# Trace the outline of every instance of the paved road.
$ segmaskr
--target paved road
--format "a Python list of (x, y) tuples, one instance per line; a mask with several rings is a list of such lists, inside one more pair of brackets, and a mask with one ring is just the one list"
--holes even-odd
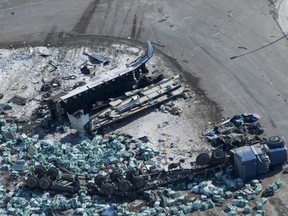
[(37, 41), (47, 45), (56, 34), (60, 39), (69, 35), (97, 35), (136, 39), (142, 41), (148, 39), (156, 43), (162, 44), (166, 47), (157, 47), (162, 51), (178, 62), (190, 83), (205, 90), (209, 98), (217, 102), (222, 107), (224, 116), (230, 116), (240, 112), (256, 112), (263, 116), (263, 121), (270, 133), (286, 135), (288, 128), (288, 90), (287, 86), (288, 80), (287, 63), (288, 55), (287, 41), (283, 40), (245, 56), (233, 59), (231, 57), (252, 51), (278, 39), (284, 35), (271, 14), (272, 8), (268, 0), (183, 0), (179, 1), (171, 0), (156, 0), (152, 1), (144, 0), (61, 0), (0, 0), (0, 44), (8, 44), (13, 41), (24, 41), (28, 43)]

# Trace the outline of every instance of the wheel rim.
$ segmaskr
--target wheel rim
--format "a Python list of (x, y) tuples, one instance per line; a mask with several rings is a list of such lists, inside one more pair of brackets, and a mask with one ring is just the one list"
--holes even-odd
[(99, 175), (95, 177), (94, 181), (96, 185), (98, 185), (102, 184), (103, 181), (105, 181), (105, 177), (101, 175)]
[(54, 178), (58, 178), (59, 174), (59, 173), (58, 169), (54, 167), (50, 167), (47, 172), (47, 175)]
[(44, 175), (46, 172), (46, 168), (43, 166), (39, 165), (34, 168), (34, 173), (37, 175)]
[(101, 186), (101, 193), (107, 196), (109, 196), (113, 194), (114, 190), (114, 186), (111, 184), (108, 183)]
[(203, 154), (198, 155), (196, 159), (197, 164), (200, 165), (207, 165), (209, 163), (210, 159), (209, 155), (205, 153), (201, 153)]
[(45, 178), (43, 178), (39, 180), (38, 185), (41, 189), (45, 190), (49, 188), (51, 183), (51, 181), (47, 178), (43, 177)]
[(142, 177), (138, 176), (139, 177), (135, 177), (134, 181), (133, 179), (133, 184), (138, 188), (140, 188), (144, 186), (145, 185), (145, 181)]
[(37, 183), (37, 178), (36, 178), (32, 176), (28, 177), (26, 181), (26, 185), (30, 188), (35, 188), (37, 186), (38, 182)]
[(134, 178), (133, 177), (138, 173), (134, 170), (130, 170), (128, 171), (127, 171), (126, 175), (126, 179), (130, 181)]
[(119, 178), (122, 178), (122, 176), (121, 172), (117, 171), (115, 171), (110, 174), (110, 178), (113, 182), (118, 181)]
[(218, 160), (222, 160), (224, 156), (224, 154), (223, 150), (219, 149), (214, 149), (216, 150), (213, 150), (212, 154), (214, 159)]
[(279, 142), (280, 141), (280, 137), (277, 136), (273, 136), (269, 138), (269, 141), (272, 142)]
[(130, 184), (127, 180), (123, 180), (118, 183), (118, 187), (120, 191), (128, 191), (130, 188)]

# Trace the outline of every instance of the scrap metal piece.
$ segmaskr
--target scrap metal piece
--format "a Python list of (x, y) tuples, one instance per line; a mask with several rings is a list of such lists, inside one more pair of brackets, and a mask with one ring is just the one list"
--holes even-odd
[(83, 54), (87, 56), (88, 56), (89, 60), (92, 64), (98, 64), (102, 63), (105, 64), (109, 63), (109, 58), (106, 57), (97, 53), (93, 53), (89, 54), (84, 51)]
[(74, 80), (78, 77), (75, 75), (68, 75), (70, 76), (65, 76), (61, 78), (64, 80)]
[(146, 53), (142, 56), (136, 59), (130, 63), (125, 66), (130, 67), (138, 67), (142, 65), (146, 62), (152, 57), (154, 52), (154, 48), (151, 42), (152, 41), (147, 40), (147, 49)]
[(24, 106), (26, 103), (27, 99), (18, 95), (16, 95), (7, 102), (11, 103), (9, 102), (16, 104), (20, 106)]
[(38, 48), (39, 52), (39, 55), (45, 57), (53, 55), (52, 54), (51, 50), (46, 47), (40, 47)]
[(274, 195), (275, 191), (274, 192), (273, 188), (269, 187), (265, 189), (262, 193), (261, 197), (270, 197)]
[(55, 65), (54, 65), (52, 60), (48, 60), (50, 61), (47, 63), (53, 67), (53, 69), (49, 71), (49, 73), (53, 72), (59, 68)]

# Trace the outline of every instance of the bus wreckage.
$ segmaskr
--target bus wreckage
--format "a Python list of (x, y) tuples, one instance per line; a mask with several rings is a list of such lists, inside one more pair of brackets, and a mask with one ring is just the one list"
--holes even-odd
[(167, 79), (160, 75), (152, 78), (145, 64), (153, 55), (154, 49), (151, 42), (147, 40), (147, 48), (146, 53), (125, 66), (121, 69), (114, 69), (104, 76), (99, 78), (95, 77), (89, 82), (67, 93), (62, 92), (52, 97), (49, 101), (49, 108), (51, 117), (61, 123), (68, 118), (71, 124), (71, 126), (82, 132), (87, 131), (94, 131), (107, 125), (125, 118), (148, 108), (164, 102), (172, 98), (180, 95), (186, 90), (181, 86), (180, 77), (176, 76)]

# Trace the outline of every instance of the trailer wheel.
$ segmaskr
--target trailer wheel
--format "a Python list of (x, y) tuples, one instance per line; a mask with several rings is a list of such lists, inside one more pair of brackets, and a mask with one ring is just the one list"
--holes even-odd
[(32, 189), (37, 187), (38, 183), (37, 178), (33, 176), (29, 176), (26, 181), (26, 185), (30, 188), (32, 188)]
[(46, 190), (50, 187), (51, 183), (51, 180), (49, 178), (45, 177), (44, 177), (40, 179), (38, 183), (39, 188), (45, 190)]
[(100, 185), (107, 179), (105, 177), (101, 175), (97, 175), (94, 180), (94, 182), (96, 185)]
[(284, 146), (283, 139), (281, 137), (277, 136), (271, 136), (268, 140), (268, 144), (269, 148), (273, 148), (272, 149), (276, 148), (280, 148)]
[(133, 170), (128, 170), (126, 173), (126, 179), (130, 181), (133, 181), (131, 180), (135, 177), (133, 176), (137, 176), (137, 171)]
[(111, 173), (110, 176), (111, 181), (116, 182), (119, 180), (117, 179), (122, 179), (123, 177), (120, 171), (115, 171)]
[(221, 161), (225, 158), (225, 154), (222, 149), (214, 149), (212, 152), (212, 159), (217, 161), (217, 162)]
[(50, 167), (47, 172), (47, 174), (50, 178), (55, 179), (57, 179), (59, 176), (59, 170), (55, 167)]
[(45, 167), (41, 165), (37, 165), (36, 167), (35, 165), (34, 171), (35, 175), (43, 176), (46, 172), (46, 168)]
[(197, 164), (202, 166), (205, 165), (209, 164), (210, 160), (210, 158), (208, 154), (206, 153), (202, 153), (198, 155), (196, 159), (196, 162)]
[(108, 183), (102, 185), (100, 190), (102, 194), (106, 195), (104, 196), (109, 196), (113, 194), (114, 192), (114, 186), (112, 184)]
[(136, 188), (140, 188), (144, 187), (145, 183), (145, 179), (144, 181), (143, 177), (139, 176), (135, 176), (137, 177), (133, 178), (132, 182), (133, 184)]
[(130, 182), (124, 179), (122, 179), (122, 180), (118, 182), (118, 186), (119, 190), (125, 192), (129, 190), (131, 185)]

